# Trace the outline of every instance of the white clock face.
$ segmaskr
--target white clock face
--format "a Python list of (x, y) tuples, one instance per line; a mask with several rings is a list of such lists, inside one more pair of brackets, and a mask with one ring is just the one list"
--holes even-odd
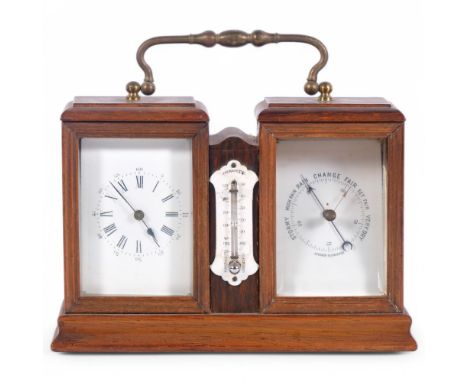
[(187, 218), (190, 213), (182, 209), (181, 202), (181, 191), (170, 186), (163, 175), (158, 176), (141, 168), (129, 173), (117, 174), (103, 187), (99, 190), (100, 199), (94, 214), (97, 220), (98, 232), (114, 251), (117, 256), (122, 255), (132, 256), (138, 261), (142, 261), (145, 257), (157, 255), (161, 256), (165, 254), (173, 241), (181, 238), (180, 231), (183, 218)]
[(87, 138), (81, 140), (80, 185), (80, 260), (81, 294), (86, 295), (139, 295), (143, 296), (178, 295), (190, 295), (192, 291), (193, 252), (192, 201), (192, 176), (191, 141), (187, 139), (127, 139)]
[(385, 225), (384, 220), (385, 212), (384, 161), (381, 143), (376, 140), (303, 140), (299, 141), (279, 141), (277, 151), (277, 295), (306, 296), (344, 296), (381, 295), (385, 293), (386, 283)]

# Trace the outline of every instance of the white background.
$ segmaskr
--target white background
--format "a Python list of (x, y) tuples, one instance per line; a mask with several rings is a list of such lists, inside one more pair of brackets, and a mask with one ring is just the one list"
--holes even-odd
[[(280, 380), (377, 381), (442, 379), (463, 380), (466, 376), (468, 241), (468, 212), (466, 91), (468, 62), (466, 53), (467, 13), (464, 1), (371, 1), (203, 1), (16, 1), (2, 1), (0, 8), (1, 67), (0, 212), (0, 252), (1, 314), (0, 379), (5, 381), (28, 380), (60, 381), (220, 380)], [(209, 29), (220, 31), (233, 28), (249, 31), (259, 28), (272, 32), (312, 34), (324, 41), (330, 51), (330, 61), (318, 79), (333, 81), (336, 96), (384, 96), (396, 104), (407, 116), (406, 152), (405, 303), (414, 320), (412, 332), (420, 345), (418, 352), (405, 354), (362, 355), (62, 355), (48, 351), (63, 294), (62, 250), (60, 112), (74, 95), (122, 95), (127, 81), (143, 79), (134, 57), (138, 45), (145, 39), (156, 35), (196, 33)], [(311, 48), (297, 43), (260, 48), (246, 47), (237, 50), (180, 46), (154, 48), (147, 57), (154, 69), (159, 95), (192, 95), (206, 103), (212, 118), (212, 133), (231, 124), (255, 132), (254, 107), (265, 95), (300, 96), (307, 71), (318, 55)]]

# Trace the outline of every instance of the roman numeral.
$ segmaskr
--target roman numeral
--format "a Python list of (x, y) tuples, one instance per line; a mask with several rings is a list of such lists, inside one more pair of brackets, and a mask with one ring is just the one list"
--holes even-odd
[(117, 200), (117, 198), (106, 194), (105, 197), (115, 200)]
[(117, 182), (120, 187), (121, 187), (123, 191), (127, 192), (128, 190), (128, 189), (124, 181), (122, 180), (120, 180)]
[(103, 228), (104, 233), (108, 236), (112, 235), (113, 233), (117, 231), (117, 227), (116, 227), (115, 223), (113, 223)]
[(165, 215), (167, 217), (178, 217), (179, 215), (179, 213), (177, 212), (166, 212)]
[(154, 192), (159, 184), (159, 182), (158, 180), (154, 187), (152, 191), (153, 192)]
[(101, 213), (100, 211), (100, 216), (103, 217), (113, 217), (113, 211), (102, 211)]
[(122, 235), (117, 244), (117, 248), (118, 246), (119, 248), (124, 249), (128, 239), (127, 238), (126, 236)]
[(174, 196), (175, 195), (171, 194), (162, 199), (162, 202), (166, 202), (174, 197)]
[(165, 233), (170, 236), (172, 236), (173, 235), (175, 231), (174, 230), (170, 228), (165, 225), (163, 225), (161, 229), (161, 231)]
[(137, 187), (139, 188), (143, 188), (143, 175), (137, 175), (136, 177)]
[(141, 242), (142, 241), (138, 240), (136, 242), (136, 253), (142, 253), (142, 249)]

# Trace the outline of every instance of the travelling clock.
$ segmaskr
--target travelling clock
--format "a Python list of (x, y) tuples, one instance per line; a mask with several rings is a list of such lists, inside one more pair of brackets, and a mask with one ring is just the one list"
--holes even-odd
[[(144, 81), (128, 83), (126, 97), (77, 97), (62, 113), (65, 294), (52, 349), (67, 352), (378, 352), (416, 350), (416, 344), (410, 332), (411, 320), (403, 302), (403, 179), (404, 115), (384, 98), (342, 98), (332, 96), (332, 84), (316, 80), (328, 59), (327, 48), (313, 36), (230, 30), (218, 34), (210, 31), (192, 35), (154, 37), (142, 43), (137, 52), (137, 61), (144, 73)], [(242, 131), (249, 127), (216, 129), (217, 133), (209, 135), (209, 114), (202, 104), (189, 97), (147, 97), (156, 91), (153, 72), (144, 55), (151, 46), (174, 43), (234, 48), (250, 44), (257, 47), (280, 43), (303, 43), (318, 49), (318, 58), (309, 71), (304, 89), (308, 97), (270, 97), (259, 103), (255, 111), (259, 133), (254, 137)], [(232, 98), (227, 107), (235, 111), (238, 104)]]
[[(68, 312), (155, 312), (204, 311), (203, 295), (198, 288), (207, 281), (208, 271), (202, 271), (203, 255), (206, 244), (206, 225), (207, 159), (208, 136), (203, 108), (190, 99), (175, 103), (170, 99), (163, 99), (139, 105), (129, 104), (125, 98), (77, 98), (63, 113), (65, 274), (66, 280), (64, 309)], [(180, 113), (189, 115), (180, 119)]]

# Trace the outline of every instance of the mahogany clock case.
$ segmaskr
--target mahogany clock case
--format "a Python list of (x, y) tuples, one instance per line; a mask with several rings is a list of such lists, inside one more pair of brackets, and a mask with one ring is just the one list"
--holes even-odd
[[(134, 103), (123, 98), (93, 97), (75, 99), (62, 114), (65, 296), (52, 346), (53, 351), (76, 352), (379, 352), (416, 350), (416, 344), (410, 333), (411, 319), (403, 306), (403, 163), (404, 115), (384, 99), (370, 98), (337, 98), (325, 103), (312, 98), (268, 98), (256, 108), (260, 137), (250, 137), (236, 129), (227, 129), (216, 135), (208, 136), (208, 114), (202, 105), (190, 98), (148, 97)], [(194, 233), (193, 296), (133, 297), (81, 296), (79, 282), (79, 160), (80, 140), (84, 137), (160, 138), (190, 138), (192, 142), (193, 174), (193, 223)], [(275, 255), (275, 188), (276, 144), (278, 140), (299, 139), (304, 138), (377, 139), (382, 141), (387, 152), (387, 292), (384, 296), (356, 297), (284, 297), (276, 295)], [(232, 286), (210, 272), (210, 263), (214, 256), (215, 236), (214, 191), (209, 185), (209, 175), (232, 159), (236, 159), (259, 175), (259, 182), (254, 191), (253, 218), (254, 255), (260, 270), (238, 286)]]
[[(208, 276), (209, 264), (206, 255), (208, 248), (208, 197), (207, 193), (208, 141), (207, 116), (202, 107), (190, 99), (159, 99), (157, 103), (143, 101), (138, 107), (122, 99), (96, 98), (78, 98), (65, 111), (62, 116), (63, 158), (63, 175), (65, 287), (64, 310), (68, 313), (201, 313), (209, 308)], [(193, 225), (194, 233), (193, 296), (151, 297), (80, 296), (79, 235), (78, 209), (79, 197), (79, 161), (80, 139), (85, 137), (140, 138), (190, 138), (192, 142), (193, 186)]]

